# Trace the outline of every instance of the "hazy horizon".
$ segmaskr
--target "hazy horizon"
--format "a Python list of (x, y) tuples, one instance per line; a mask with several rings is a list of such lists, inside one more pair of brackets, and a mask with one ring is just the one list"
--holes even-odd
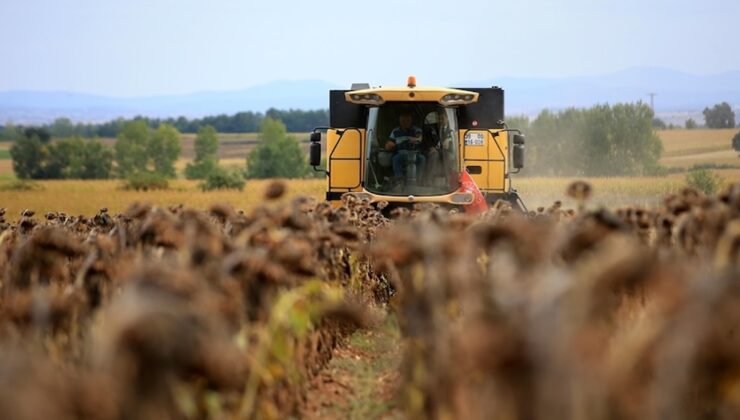
[[(230, 92), (246, 90), (269, 86), (277, 86), (284, 89), (286, 84), (294, 82), (310, 82), (334, 85), (338, 88), (349, 88), (351, 83), (366, 82), (372, 85), (403, 85), (407, 77), (405, 76), (396, 80), (358, 80), (344, 84), (329, 80), (316, 78), (300, 79), (275, 79), (244, 86), (236, 86), (232, 88), (214, 89), (205, 89), (168, 93), (158, 93), (134, 95), (118, 95), (76, 90), (54, 89), (0, 89), (1, 92), (66, 93), (122, 99), (139, 99), (151, 97), (163, 97), (186, 96), (196, 94)], [(733, 69), (724, 71), (701, 74), (682, 71), (671, 68), (654, 66), (632, 67), (602, 73), (562, 76), (563, 77), (551, 76), (529, 77), (505, 74), (497, 77), (490, 77), (478, 80), (454, 81), (442, 84), (434, 84), (436, 86), (462, 86), (468, 82), (478, 82), (497, 79), (508, 80), (527, 80), (560, 81), (571, 79), (594, 78), (605, 77), (635, 71), (648, 71), (652, 70), (670, 72), (694, 77), (709, 77), (740, 73), (740, 69)], [(432, 86), (433, 84), (425, 83), (423, 85)], [(412, 71), (408, 75), (415, 75)]]
[(559, 78), (610, 74), (636, 67), (663, 68), (694, 75), (712, 75), (740, 69), (740, 57), (732, 52), (740, 31), (734, 20), (740, 13), (740, 4), (729, 0), (693, 1), (655, 0), (648, 4), (635, 0), (606, 5), (584, 0), (553, 2), (541, 0), (511, 4), (492, 4), (481, 0), (451, 1), (410, 1), (399, 3), (383, 0), (368, 6), (334, 0), (307, 4), (282, 1), (247, 3), (231, 0), (209, 1), (113, 1), (107, 2), (31, 0), (0, 3), (0, 37), (11, 42), (0, 43), (0, 90), (60, 91), (119, 97), (154, 96), (243, 89), (283, 80), (321, 80), (341, 86), (362, 80), (377, 84), (401, 84), (408, 74), (415, 74), (421, 84), (440, 85), (502, 77)]

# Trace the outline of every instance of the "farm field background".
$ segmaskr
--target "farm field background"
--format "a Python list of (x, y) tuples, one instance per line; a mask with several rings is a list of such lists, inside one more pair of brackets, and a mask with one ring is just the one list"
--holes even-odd
[(731, 150), (731, 139), (739, 130), (734, 128), (728, 129), (696, 129), (688, 130), (684, 129), (664, 130), (659, 130), (658, 132), (664, 147), (664, 157), (671, 157), (695, 154), (725, 150)]
[(731, 144), (733, 136), (737, 133), (737, 128), (726, 129), (662, 130), (658, 132), (664, 148), (660, 163), (665, 166), (687, 168), (697, 164), (734, 165), (740, 168), (740, 159), (737, 152), (732, 149)]
[[(228, 204), (237, 209), (250, 210), (263, 202), (263, 190), (272, 181), (256, 180), (247, 181), (244, 191), (228, 190), (202, 192), (198, 187), (199, 181), (179, 180), (171, 182), (170, 189), (162, 191), (135, 191), (122, 189), (122, 180), (112, 180), (84, 181), (80, 180), (38, 181), (39, 189), (24, 191), (0, 191), (0, 207), (6, 207), (11, 220), (17, 217), (22, 210), (29, 209), (41, 214), (52, 211), (63, 212), (72, 215), (91, 215), (104, 207), (115, 213), (123, 211), (134, 202), (147, 202), (160, 207), (181, 204), (204, 210), (214, 203)], [(288, 188), (286, 196), (304, 195), (318, 198), (323, 194), (324, 180), (292, 180), (287, 183)]]
[[(60, 181), (40, 181), (36, 183), (39, 189), (23, 191), (0, 191), (0, 207), (6, 207), (8, 220), (16, 220), (24, 209), (29, 209), (41, 214), (53, 211), (76, 215), (91, 215), (104, 207), (115, 213), (123, 211), (133, 202), (146, 202), (159, 206), (183, 205), (205, 210), (214, 203), (228, 204), (237, 209), (248, 211), (264, 203), (263, 192), (270, 180), (248, 180), (244, 191), (228, 190), (204, 192), (198, 188), (198, 181), (182, 180), (172, 181), (170, 190), (160, 191), (134, 191), (122, 189), (122, 180), (83, 181), (64, 180)], [(588, 179), (594, 189), (593, 206), (612, 207), (634, 205), (650, 206), (658, 203), (667, 194), (679, 192), (684, 186), (682, 173), (664, 177), (621, 177)], [(515, 186), (530, 209), (550, 205), (557, 200), (564, 200), (566, 187), (576, 178), (521, 178), (515, 180)], [(286, 198), (300, 195), (322, 200), (326, 181), (320, 179), (300, 179), (285, 181), (288, 188)], [(725, 181), (740, 182), (740, 169), (717, 171), (723, 174)], [(565, 199), (565, 206), (574, 206), (574, 203)]]
[[(658, 133), (664, 148), (660, 163), (669, 167), (682, 167), (687, 168), (695, 164), (709, 163), (737, 165), (740, 169), (740, 159), (735, 151), (731, 147), (732, 137), (737, 133), (738, 129), (676, 129), (672, 130), (659, 130)], [(258, 133), (219, 133), (219, 158), (229, 164), (242, 164), (246, 156), (258, 142)], [(3, 141), (0, 145), (0, 176), (7, 177), (13, 174), (9, 151), (11, 143)], [(194, 144), (195, 134), (183, 134), (181, 138), (182, 142), (182, 149), (180, 166), (183, 166), (194, 158)], [(307, 152), (308, 142), (309, 133), (289, 133), (299, 141)], [(112, 138), (102, 138), (103, 143), (112, 146), (116, 139)]]
[[(226, 203), (238, 209), (249, 210), (262, 203), (262, 191), (267, 181), (248, 180), (244, 191), (225, 191), (203, 192), (198, 189), (198, 182), (180, 179), (173, 182), (171, 190), (142, 192), (122, 190), (120, 180), (82, 181), (73, 180), (36, 182), (38, 189), (26, 191), (0, 191), (0, 207), (7, 207), (10, 218), (15, 218), (23, 209), (31, 209), (37, 212), (62, 211), (72, 214), (92, 214), (102, 207), (108, 207), (112, 212), (122, 211), (133, 201), (143, 201), (162, 206), (181, 204), (203, 209), (215, 202)], [(693, 130), (663, 130), (658, 132), (665, 148), (660, 164), (670, 167), (687, 169), (696, 164), (722, 165), (723, 169), (712, 169), (727, 183), (740, 181), (740, 157), (730, 146), (735, 129), (713, 130), (697, 129)], [(663, 195), (680, 191), (684, 184), (685, 173), (676, 173), (663, 177), (640, 177), (594, 178), (589, 180), (595, 188), (594, 205), (615, 206), (656, 204)], [(536, 178), (514, 177), (514, 185), (530, 208), (549, 205), (562, 198), (566, 187), (574, 178)], [(220, 143), (219, 154), (222, 164), (233, 167), (244, 167), (246, 154), (258, 143), (257, 133), (219, 134)], [(322, 199), (325, 183), (323, 179), (292, 180), (287, 183), (290, 195), (298, 194)], [(11, 143), (0, 143), (0, 188), (14, 178), (8, 151)], [(181, 171), (192, 158), (194, 135), (186, 134), (182, 136), (183, 154), (176, 167)], [(303, 144), (307, 143), (308, 133), (293, 133)], [(102, 139), (110, 145), (115, 139)]]
[[(520, 390), (519, 370), (504, 369), (506, 376), (498, 376), (500, 366), (527, 366), (531, 361), (520, 362), (520, 356), (548, 364), (544, 372), (569, 372), (567, 380), (583, 386), (590, 383), (593, 372), (582, 378), (578, 372), (592, 372), (580, 363), (588, 359), (569, 355), (584, 351), (578, 348), (584, 336), (612, 357), (594, 358), (601, 366), (597, 371), (602, 382), (620, 376), (614, 372), (633, 372), (652, 345), (671, 350), (672, 341), (649, 341), (623, 354), (623, 349), (634, 346), (633, 337), (622, 333), (646, 328), (657, 332), (649, 340), (672, 335), (673, 327), (663, 321), (656, 308), (673, 307), (688, 312), (693, 307), (664, 303), (666, 287), (660, 273), (682, 273), (671, 279), (671, 289), (678, 287), (688, 293), (696, 278), (716, 289), (715, 296), (728, 296), (722, 305), (734, 305), (737, 291), (708, 261), (732, 261), (730, 256), (718, 252), (713, 260), (691, 256), (688, 246), (714, 246), (710, 234), (679, 242), (683, 228), (701, 226), (696, 232), (710, 233), (710, 220), (729, 220), (729, 213), (700, 213), (705, 210), (694, 204), (694, 209), (686, 212), (691, 222), (680, 225), (675, 234), (652, 224), (667, 210), (662, 201), (667, 194), (678, 193), (677, 199), (691, 201), (690, 193), (683, 193), (685, 171), (662, 177), (588, 178), (594, 194), (584, 209), (573, 219), (562, 208), (540, 212), (538, 222), (507, 219), (507, 210), (493, 210), (490, 218), (477, 220), (464, 215), (425, 216), (391, 221), (373, 214), (378, 212), (364, 203), (349, 203), (340, 209), (312, 212), (312, 223), (294, 225), (293, 216), (305, 207), (290, 202), (299, 194), (319, 201), (324, 197), (325, 179), (283, 180), (288, 190), (279, 200), (264, 200), (265, 189), (275, 180), (248, 180), (243, 191), (200, 191), (198, 181), (178, 179), (165, 191), (130, 191), (122, 188), (122, 180), (81, 181), (82, 180), (36, 181), (32, 190), (18, 191), (2, 188), (14, 181), (9, 159), (1, 159), (0, 207), (7, 208), (4, 221), (16, 225), (4, 236), (9, 274), (26, 263), (18, 263), (27, 248), (37, 245), (40, 252), (50, 253), (30, 257), (28, 267), (52, 261), (71, 267), (82, 267), (84, 252), (74, 258), (50, 256), (53, 251), (44, 250), (56, 237), (43, 237), (51, 232), (83, 246), (125, 244), (130, 232), (137, 239), (113, 254), (104, 247), (90, 255), (112, 255), (116, 264), (104, 265), (102, 258), (95, 267), (109, 269), (113, 279), (125, 279), (127, 293), (142, 293), (135, 298), (144, 302), (148, 294), (137, 292), (135, 284), (139, 281), (161, 284), (163, 278), (177, 291), (183, 286), (176, 283), (191, 276), (198, 279), (206, 278), (206, 265), (200, 266), (183, 256), (202, 253), (202, 244), (238, 246), (231, 255), (214, 245), (207, 252), (216, 252), (207, 259), (193, 258), (192, 261), (207, 261), (223, 268), (244, 256), (244, 268), (266, 254), (270, 263), (289, 259), (267, 268), (284, 270), (301, 263), (305, 267), (323, 267), (282, 292), (274, 301), (265, 300), (265, 308), (271, 308), (263, 320), (245, 322), (234, 336), (227, 336), (222, 347), (201, 349), (205, 354), (232, 355), (246, 350), (233, 343), (245, 343), (244, 331), (252, 331), (253, 337), (283, 337), (274, 341), (259, 338), (250, 354), (261, 354), (280, 372), (303, 372), (300, 362), (317, 370), (315, 376), (306, 374), (304, 383), (276, 382), (272, 374), (255, 373), (244, 376), (239, 369), (227, 368), (231, 381), (263, 384), (247, 386), (238, 409), (241, 412), (265, 411), (264, 418), (280, 418), (279, 411), (298, 412), (302, 418), (434, 418), (428, 413), (451, 412), (455, 418), (491, 418), (486, 405), (544, 406), (544, 401), (533, 403), (530, 390), (514, 394), (481, 387), (467, 379), (485, 371), (485, 377), (502, 377), (506, 387)], [(731, 137), (733, 132), (660, 133), (664, 140), (663, 165), (684, 168), (707, 160), (707, 155), (722, 154), (727, 160), (708, 160), (722, 167), (712, 170), (728, 182), (740, 182), (739, 157), (722, 143)], [(342, 335), (318, 324), (293, 331), (276, 321), (295, 323), (299, 316), (285, 318), (286, 313), (299, 313), (308, 300), (301, 296), (323, 290), (329, 296), (362, 296), (373, 303), (358, 305), (358, 301), (346, 299), (339, 314), (358, 316), (358, 326)], [(562, 199), (566, 208), (576, 208), (576, 203), (565, 197), (567, 188), (576, 178), (514, 177), (514, 184), (531, 211)], [(385, 264), (403, 253), (398, 250), (416, 249), (414, 244), (433, 244), (442, 238), (451, 238), (456, 244), (477, 244), (462, 251), (423, 254), (443, 247), (418, 247), (423, 263), (394, 259), (394, 284), (402, 284), (392, 295), (387, 280), (366, 267), (373, 258)], [(651, 206), (653, 209), (632, 212), (643, 219), (629, 219), (635, 230), (628, 235), (609, 231), (597, 215), (603, 212), (589, 212), (597, 207)], [(244, 167), (244, 157), (257, 140), (236, 135), (222, 138), (221, 164)], [(200, 410), (211, 410), (211, 419), (237, 410), (233, 390), (223, 386), (217, 393), (210, 392), (211, 403)], [(122, 212), (136, 201), (154, 204), (154, 207), (139, 206), (144, 211), (123, 230), (106, 224), (107, 215)], [(559, 356), (555, 351), (538, 360), (533, 351), (512, 352), (509, 342), (527, 343), (527, 333), (544, 343), (540, 349), (577, 348)], [(537, 318), (519, 318), (520, 308), (511, 302), (524, 302), (529, 308), (549, 308), (561, 320), (549, 334), (548, 324)], [(480, 262), (480, 249), (487, 231), (500, 242), (492, 241), (491, 255), (506, 254), (501, 258), (491, 258), (484, 271), (469, 269)], [(690, 335), (700, 330), (679, 323), (674, 336), (701, 343), (702, 348), (712, 349), (712, 336)], [(619, 401), (621, 388), (593, 393), (593, 401), (618, 401), (610, 410), (638, 409)], [(418, 328), (431, 314), (414, 308), (453, 308), (464, 304), (466, 310), (462, 316), (450, 315), (451, 310), (437, 311), (437, 325)], [(160, 208), (177, 205), (206, 211), (218, 202), (246, 212), (244, 215), (231, 212), (168, 211)], [(710, 325), (736, 326), (738, 312), (713, 311), (706, 328)], [(286, 352), (285, 348), (309, 348), (306, 344), (333, 337), (331, 347), (318, 346), (323, 351), (302, 359), (301, 352)], [(593, 233), (602, 230), (596, 245), (590, 244), (568, 258), (576, 258), (558, 267), (551, 262), (560, 261), (580, 243), (579, 238), (593, 238)], [(68, 216), (99, 214), (90, 220), (93, 222), (66, 223), (67, 218), (44, 219), (47, 212), (66, 212)], [(193, 407), (202, 398), (199, 387), (183, 387), (181, 399)], [(35, 231), (30, 247), (11, 236), (38, 222), (41, 228)], [(114, 297), (97, 312), (102, 314), (128, 313), (134, 309), (119, 310), (120, 301)], [(625, 268), (641, 273), (629, 278), (637, 279), (641, 294), (622, 283)], [(456, 354), (456, 363), (428, 363), (428, 354)], [(65, 278), (69, 287), (62, 291), (75, 290), (72, 280), (97, 271), (74, 272), (69, 267), (56, 273), (76, 273)], [(534, 285), (563, 290), (567, 299), (543, 298), (542, 290)], [(359, 253), (354, 242), (343, 241), (339, 233), (377, 245)], [(243, 285), (259, 284), (259, 289), (280, 284), (266, 282), (262, 276), (243, 280)], [(6, 293), (7, 302), (24, 302), (25, 295), (21, 288)], [(342, 258), (362, 255), (339, 277), (332, 271), (344, 267)], [(475, 310), (498, 304), (501, 316), (494, 318)], [(515, 292), (501, 278), (526, 279), (516, 284), (530, 285)], [(697, 299), (700, 308), (710, 314), (715, 302), (709, 299)], [(576, 408), (562, 407), (563, 412), (578, 412), (591, 403), (571, 402)], [(709, 391), (697, 398), (702, 404), (717, 404)], [(582, 320), (565, 316), (575, 307), (586, 315)], [(306, 259), (301, 249), (311, 250), (310, 255), (329, 255), (329, 259)], [(654, 241), (645, 241), (644, 223), (656, 234)], [(193, 296), (214, 292), (203, 283)], [(209, 300), (233, 296), (226, 288), (221, 295), (209, 295)], [(611, 289), (592, 287), (596, 284), (582, 279), (597, 279)], [(609, 329), (599, 323), (602, 315), (613, 321)], [(695, 376), (708, 380), (707, 369), (697, 369)], [(612, 371), (603, 367), (618, 358), (620, 364)], [(619, 305), (604, 305), (609, 295), (617, 298)], [(460, 282), (460, 269), (475, 279)], [(189, 159), (187, 151), (177, 165), (181, 170)], [(492, 354), (503, 358), (500, 364), (488, 363)], [(334, 238), (335, 246), (312, 238)], [(394, 229), (380, 230), (384, 223), (395, 223)], [(185, 148), (192, 148), (192, 137), (183, 140)], [(449, 287), (450, 296), (432, 287)], [(424, 375), (411, 374), (408, 362)], [(659, 252), (668, 256), (658, 260), (649, 256)], [(34, 296), (42, 296), (43, 289), (35, 285)], [(41, 394), (43, 388), (19, 387)], [(28, 208), (36, 213), (32, 216), (20, 216)], [(202, 231), (192, 237), (197, 220)], [(692, 266), (701, 271), (701, 277), (693, 276)], [(558, 394), (560, 386), (548, 390), (547, 394)], [(416, 290), (414, 284), (436, 285)], [(593, 315), (582, 308), (600, 308)], [(681, 409), (694, 413), (699, 409), (689, 406)], [(215, 308), (229, 307), (224, 299)], [(57, 339), (60, 343), (70, 341), (64, 335)], [(287, 339), (295, 347), (281, 347)], [(556, 381), (540, 380), (541, 387)], [(237, 291), (234, 296), (247, 296), (246, 291)], [(262, 228), (243, 228), (251, 223)], [(146, 323), (137, 324), (136, 329), (146, 328)], [(45, 356), (35, 359), (43, 366)], [(160, 272), (163, 266), (176, 271)], [(687, 312), (675, 319), (688, 319)], [(28, 376), (32, 382), (43, 376)], [(634, 414), (623, 418), (645, 418)], [(571, 238), (561, 243), (554, 238)], [(293, 401), (290, 396), (306, 395)], [(723, 402), (728, 407), (738, 401)], [(716, 206), (729, 212), (729, 206)], [(527, 395), (520, 401), (516, 395)]]

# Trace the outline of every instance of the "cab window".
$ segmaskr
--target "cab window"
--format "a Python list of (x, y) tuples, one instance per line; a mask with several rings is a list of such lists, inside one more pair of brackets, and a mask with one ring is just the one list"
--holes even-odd
[(455, 108), (441, 106), (437, 103), (400, 103), (396, 102), (377, 107), (370, 108), (367, 131), (368, 146), (366, 159), (365, 188), (372, 192), (393, 195), (440, 195), (452, 192), (459, 187), (457, 125)]

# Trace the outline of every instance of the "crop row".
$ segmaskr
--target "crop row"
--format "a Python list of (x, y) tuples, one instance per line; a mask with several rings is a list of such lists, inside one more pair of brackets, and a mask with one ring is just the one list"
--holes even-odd
[(502, 203), (478, 219), (428, 208), (398, 215), (401, 221), (377, 236), (369, 247), (376, 269), (387, 272), (398, 293), (397, 311), (405, 342), (401, 394), (408, 418), (523, 419), (649, 419), (738, 418), (740, 410), (740, 185), (733, 185), (717, 196), (706, 196), (690, 188), (669, 196), (655, 208), (627, 207), (613, 210), (589, 208), (590, 185), (581, 182), (573, 184), (567, 192), (580, 203), (578, 210), (564, 210), (559, 202), (521, 216)]
[[(388, 300), (389, 287), (382, 277), (370, 273), (367, 262), (351, 253), (384, 221), (366, 206), (336, 209), (314, 200), (297, 198), (288, 203), (259, 206), (248, 214), (219, 204), (204, 212), (177, 206), (162, 208), (137, 203), (116, 216), (103, 209), (90, 218), (51, 212), (42, 216), (25, 209), (18, 221), (3, 223), (0, 241), (0, 419), (71, 418), (117, 419), (132, 418), (277, 418), (299, 413), (306, 382), (326, 364), (340, 339), (368, 319), (363, 309)], [(268, 200), (282, 195), (284, 184), (271, 184), (265, 193)]]

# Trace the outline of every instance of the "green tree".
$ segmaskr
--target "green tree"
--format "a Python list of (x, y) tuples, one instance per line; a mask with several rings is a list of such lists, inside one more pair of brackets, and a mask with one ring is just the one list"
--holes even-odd
[(122, 118), (119, 117), (118, 119), (107, 122), (96, 126), (95, 130), (94, 130), (97, 135), (103, 137), (117, 137), (121, 132), (126, 124), (126, 121)]
[(218, 166), (216, 166), (207, 176), (204, 181), (198, 186), (204, 191), (223, 189), (230, 189), (243, 190), (245, 183), (244, 178), (240, 170), (232, 169), (228, 169)]
[(45, 165), (49, 155), (49, 151), (48, 146), (50, 139), (48, 132), (36, 129), (26, 129), (14, 142), (10, 149), (10, 152), (13, 163), (13, 169), (17, 177), (21, 179), (41, 179), (46, 178), (46, 170)]
[(607, 137), (604, 141), (609, 143), (608, 154), (604, 156), (599, 154), (593, 154), (589, 157), (590, 161), (600, 161), (604, 168), (592, 166), (587, 175), (645, 175), (655, 173), (658, 167), (658, 163), (662, 150), (662, 144), (652, 125), (653, 111), (646, 104), (618, 104), (612, 107), (606, 106), (602, 111), (607, 122)]
[(636, 175), (657, 173), (659, 169), (658, 160), (662, 150), (662, 145), (653, 127), (653, 112), (646, 104), (618, 104), (614, 106), (600, 105), (587, 109), (569, 109), (556, 113), (548, 110), (542, 111), (525, 132), (528, 137), (527, 146), (530, 163), (523, 173), (541, 175), (572, 176)]
[(299, 143), (294, 137), (287, 135), (285, 124), (280, 121), (267, 117), (261, 123), (260, 144), (250, 152), (247, 158), (247, 177), (252, 178), (299, 178), (307, 175), (309, 169), (306, 155), (301, 148)]
[(211, 125), (206, 125), (200, 129), (195, 139), (194, 145), (195, 153), (195, 157), (193, 163), (188, 163), (185, 169), (185, 174), (188, 179), (204, 179), (214, 170), (218, 167), (218, 139), (216, 130)]
[(167, 178), (158, 173), (147, 171), (141, 171), (127, 177), (124, 186), (125, 189), (140, 191), (161, 190), (169, 189), (169, 182)]
[(652, 119), (652, 124), (654, 128), (662, 130), (669, 128), (668, 125), (661, 119), (656, 117)]
[(113, 157), (113, 151), (97, 140), (86, 141), (79, 137), (74, 137), (57, 141), (52, 143), (49, 139), (48, 133), (33, 129), (27, 129), (21, 137), (16, 140), (11, 148), (11, 154), (14, 170), (17, 176), (22, 179), (104, 179), (110, 176)]
[(530, 124), (530, 120), (528, 116), (524, 115), (520, 115), (518, 116), (513, 116), (507, 117), (505, 121), (508, 127), (512, 129), (518, 129), (525, 133), (529, 131)]
[[(525, 173), (544, 175), (578, 175), (583, 174), (585, 162), (582, 157), (585, 153), (584, 132), (586, 127), (584, 111), (573, 108), (557, 113), (544, 109), (530, 125), (529, 129), (524, 133), (528, 135), (527, 145), (529, 163)], [(594, 144), (594, 148), (600, 147), (598, 144)]]
[(112, 166), (114, 155), (113, 150), (96, 139), (84, 141), (78, 137), (70, 140), (79, 143), (78, 152), (71, 157), (68, 172), (68, 178), (79, 179), (106, 179), (111, 177), (112, 171)]
[(147, 147), (148, 139), (150, 135), (148, 126), (142, 121), (132, 121), (124, 124), (119, 133), (114, 147), (116, 164), (118, 173), (121, 177), (126, 178), (140, 172), (146, 171), (147, 167), (148, 153)]
[(181, 151), (180, 135), (176, 128), (168, 124), (162, 124), (153, 133), (145, 120), (136, 120), (125, 123), (119, 133), (115, 148), (115, 159), (119, 176), (126, 178), (145, 172), (155, 173), (164, 177), (175, 177), (176, 173), (174, 165)]
[(733, 137), (732, 142), (732, 146), (735, 151), (740, 152), (740, 132), (739, 132)]
[(691, 129), (695, 129), (699, 126), (698, 125), (694, 119), (690, 118), (686, 120), (685, 124), (685, 128), (691, 130)]
[(0, 140), (5, 141), (11, 141), (15, 140), (21, 136), (21, 130), (17, 127), (11, 123), (7, 123), (5, 126), (0, 129)]
[(71, 177), (69, 172), (72, 160), (81, 154), (84, 147), (84, 141), (80, 138), (67, 138), (48, 145), (49, 155), (45, 167), (46, 178), (53, 179), (65, 179)]
[(49, 128), (51, 135), (55, 138), (67, 138), (75, 135), (75, 127), (71, 120), (67, 118), (56, 118)]
[(725, 128), (735, 128), (735, 115), (730, 105), (726, 102), (722, 102), (721, 104), (717, 104), (712, 108), (706, 108), (702, 111), (705, 118), (706, 127), (714, 129)]
[(181, 146), (180, 133), (175, 127), (168, 124), (162, 124), (154, 131), (149, 139), (147, 151), (149, 159), (152, 161), (154, 172), (163, 176), (170, 178), (176, 178), (175, 164), (181, 152)]

